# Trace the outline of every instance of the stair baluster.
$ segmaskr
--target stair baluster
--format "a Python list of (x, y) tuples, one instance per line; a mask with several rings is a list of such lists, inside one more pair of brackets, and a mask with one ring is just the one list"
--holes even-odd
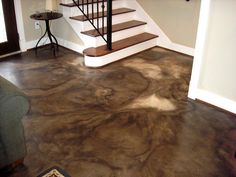
[[(74, 4), (75, 4), (85, 17), (90, 23), (98, 33), (104, 40), (107, 44), (107, 48), (108, 50), (112, 50), (112, 0), (98, 0), (96, 1), (96, 5), (95, 7), (95, 2), (94, 0), (88, 1), (90, 0), (81, 0), (82, 4), (80, 6), (80, 0), (78, 0), (76, 3), (76, 0), (72, 0)], [(105, 38), (105, 17), (107, 17), (107, 38)], [(91, 15), (89, 15), (89, 2), (91, 2)], [(107, 4), (107, 14), (105, 14), (105, 1)], [(99, 5), (100, 3), (102, 4), (101, 7), (101, 13), (100, 10)], [(99, 18), (101, 18), (101, 27), (100, 25)], [(84, 6), (87, 6), (86, 11)], [(96, 8), (96, 13), (95, 11)], [(81, 7), (82, 5), (82, 9)]]
[(109, 50), (112, 50), (112, 0), (108, 0), (107, 3), (107, 18), (108, 16), (107, 21), (107, 46)]

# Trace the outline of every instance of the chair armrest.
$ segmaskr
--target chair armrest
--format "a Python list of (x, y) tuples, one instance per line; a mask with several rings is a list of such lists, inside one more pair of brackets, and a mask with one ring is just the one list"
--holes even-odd
[[(29, 101), (26, 95), (21, 91), (14, 85), (5, 79), (1, 77), (0, 78), (0, 119), (6, 117), (11, 118), (5, 114), (8, 114), (12, 116), (14, 115), (12, 114), (19, 114), (16, 116), (17, 115), (13, 116), (21, 119), (28, 111), (29, 109)], [(13, 110), (14, 112), (14, 113), (12, 112)]]
[(0, 76), (0, 168), (10, 164), (16, 161), (25, 157), (26, 153), (26, 148), (24, 134), (24, 129), (21, 120), (28, 111), (29, 109), (29, 101), (26, 95), (21, 91), (14, 85), (5, 79)]

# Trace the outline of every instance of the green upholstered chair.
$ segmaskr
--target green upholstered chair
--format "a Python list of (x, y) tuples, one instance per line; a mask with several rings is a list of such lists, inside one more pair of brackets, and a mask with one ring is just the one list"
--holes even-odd
[(26, 147), (25, 142), (23, 125), (21, 121), (24, 115), (28, 112), (29, 108), (29, 102), (27, 98), (18, 88), (8, 81), (0, 76), (0, 168), (8, 166), (18, 161), (23, 160), (26, 154)]

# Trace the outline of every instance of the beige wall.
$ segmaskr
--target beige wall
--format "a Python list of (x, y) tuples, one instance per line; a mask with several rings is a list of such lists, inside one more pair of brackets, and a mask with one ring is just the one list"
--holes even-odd
[(236, 101), (236, 78), (235, 80), (236, 72), (236, 54), (235, 50), (236, 42), (236, 23), (235, 19), (236, 15), (236, 0), (212, 0), (210, 14), (208, 33), (206, 41), (206, 47), (203, 59), (201, 75), (199, 84), (199, 88), (203, 89), (234, 101)]
[[(30, 15), (35, 13), (37, 11), (41, 12), (45, 11), (45, 0), (21, 0), (22, 11), (23, 19), (25, 34), (26, 41), (30, 41), (39, 39), (40, 36), (44, 33), (45, 29), (45, 23), (44, 21), (40, 21), (40, 23), (42, 27), (42, 31), (40, 30), (35, 30), (35, 25), (34, 27), (35, 20), (30, 19)], [(52, 27), (51, 27), (53, 32), (56, 36), (61, 38), (78, 44), (82, 44), (81, 40), (76, 34), (71, 27), (65, 20), (66, 19), (62, 18), (57, 20), (52, 21)], [(59, 4), (59, 0), (58, 0), (58, 4)]]
[(197, 32), (198, 21), (200, 9), (200, 0), (191, 0), (187, 2), (184, 0), (137, 0), (144, 9), (153, 19), (163, 31), (170, 39), (172, 41), (178, 44), (185, 45), (191, 47), (195, 47), (196, 36)]
[[(24, 27), (26, 41), (30, 41), (38, 39), (41, 35), (41, 30), (35, 30), (34, 23), (35, 21), (32, 19), (30, 19), (30, 15), (35, 13), (37, 11), (43, 11), (45, 6), (45, 1), (43, 0), (21, 0), (22, 11)], [(42, 25), (43, 31), (45, 28), (44, 21), (39, 23)]]

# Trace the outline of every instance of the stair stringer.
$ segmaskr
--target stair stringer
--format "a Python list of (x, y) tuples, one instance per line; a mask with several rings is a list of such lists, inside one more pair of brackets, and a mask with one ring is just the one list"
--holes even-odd
[(138, 0), (126, 0), (125, 3), (127, 7), (132, 7), (136, 9), (137, 18), (139, 19), (139, 18), (147, 22), (148, 23), (146, 31), (155, 34), (157, 34), (159, 37), (157, 41), (157, 46), (163, 47), (168, 49), (182, 53), (189, 55), (194, 56), (194, 48), (175, 43), (172, 41), (170, 39), (164, 32), (160, 27), (148, 14), (143, 8), (137, 1)]
[[(85, 48), (90, 47), (89, 43), (91, 44), (93, 41), (92, 42), (88, 41), (87, 41), (85, 36), (81, 34), (81, 31), (83, 31), (87, 28), (86, 27), (84, 22), (81, 22), (70, 19), (70, 17), (77, 15), (81, 15), (82, 14), (79, 9), (75, 9), (78, 7), (61, 7), (61, 10), (63, 13), (64, 18), (70, 26), (71, 26), (73, 30), (77, 35), (83, 42), (83, 46), (81, 47)], [(66, 0), (62, 0), (63, 3), (70, 3), (71, 1)], [(78, 50), (77, 52), (79, 52)]]
[(168, 37), (158, 25), (147, 13), (142, 7), (136, 0), (125, 0), (125, 6), (127, 7), (131, 7), (136, 9), (136, 16), (135, 18), (139, 20), (143, 20), (143, 21), (147, 22), (146, 31), (147, 32), (158, 35), (159, 37), (157, 43), (157, 44), (166, 43), (170, 44), (172, 43), (170, 39)]
[[(169, 39), (156, 24), (147, 14), (137, 2), (136, 0), (117, 0), (112, 3), (117, 3), (115, 7), (119, 6), (134, 9), (137, 11), (129, 13), (113, 16), (113, 24), (121, 23), (130, 20), (139, 20), (147, 22), (147, 24), (143, 26), (114, 33), (113, 34), (113, 41), (115, 41), (123, 39), (142, 32), (148, 32), (160, 36), (160, 39), (152, 39), (150, 40), (112, 53), (101, 57), (96, 57), (84, 56), (84, 61), (86, 66), (91, 67), (100, 67), (121, 59), (132, 55), (156, 46), (159, 40), (170, 41)], [(81, 39), (84, 43), (84, 48), (95, 47), (106, 44), (100, 37), (93, 37), (87, 36), (81, 33), (81, 31), (85, 31), (93, 28), (88, 22), (81, 22), (74, 20), (70, 19), (71, 16), (81, 15), (81, 13), (77, 7), (67, 8), (69, 7), (62, 7), (63, 13), (66, 20), (71, 26), (76, 33)], [(72, 0), (64, 0), (63, 3), (70, 3)]]

